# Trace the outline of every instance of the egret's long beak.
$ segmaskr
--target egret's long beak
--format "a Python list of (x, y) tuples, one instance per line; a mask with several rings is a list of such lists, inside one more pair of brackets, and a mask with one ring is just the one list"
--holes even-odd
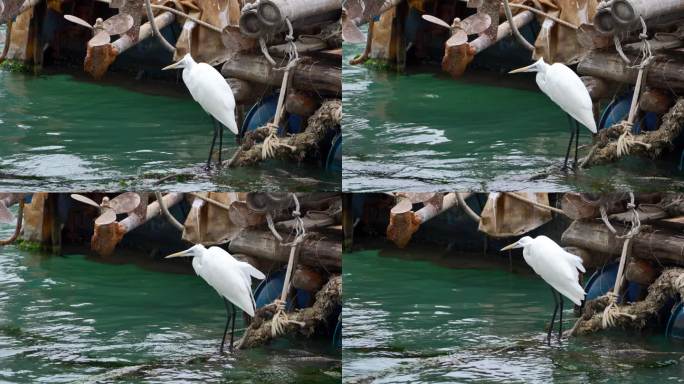
[(516, 248), (520, 247), (519, 246), (518, 242), (515, 242), (515, 243), (508, 245), (501, 249), (500, 251), (504, 251)]
[(187, 257), (194, 256), (187, 250), (185, 250), (166, 256), (165, 259), (180, 257)]
[(519, 73), (526, 72), (534, 72), (534, 70), (533, 70), (536, 65), (536, 63), (531, 64), (531, 65), (513, 70), (509, 71), (509, 74)]
[(167, 66), (161, 69), (163, 70), (167, 70), (172, 69), (181, 68), (182, 63), (183, 61), (181, 60), (177, 62)]

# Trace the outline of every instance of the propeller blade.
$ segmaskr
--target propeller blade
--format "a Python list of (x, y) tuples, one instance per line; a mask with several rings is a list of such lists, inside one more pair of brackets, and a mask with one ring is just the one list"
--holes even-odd
[(116, 221), (116, 214), (113, 210), (109, 208), (105, 208), (102, 213), (95, 221), (95, 225), (103, 225), (110, 224)]
[(123, 13), (121, 13), (111, 17), (103, 22), (103, 26), (105, 31), (106, 31), (111, 35), (118, 35), (122, 34), (126, 32), (134, 25), (134, 21), (131, 15)]
[(134, 211), (140, 204), (141, 199), (137, 193), (131, 192), (127, 192), (119, 195), (109, 201), (109, 206), (114, 210), (116, 214), (127, 213)]
[(487, 14), (481, 13), (477, 13), (470, 16), (461, 22), (461, 26), (468, 35), (473, 34), (478, 34), (486, 30), (491, 24), (491, 17)]
[(8, 223), (6, 224), (13, 223), (15, 220), (14, 216), (12, 213), (5, 205), (5, 204), (0, 202), (0, 223)]
[(88, 44), (95, 47), (105, 45), (109, 43), (110, 41), (110, 36), (105, 30), (98, 32), (94, 37), (89, 40)]
[(93, 30), (93, 26), (88, 23), (84, 20), (75, 16), (67, 14), (65, 14), (64, 17), (67, 20), (76, 24), (86, 27)]
[(422, 18), (427, 21), (449, 29), (451, 29), (451, 26), (443, 20), (431, 15), (425, 14), (421, 16), (423, 17)]
[(354, 44), (358, 44), (366, 42), (366, 37), (364, 34), (353, 21), (345, 17), (342, 22), (342, 37), (344, 41)]
[(91, 199), (85, 196), (78, 194), (70, 194), (71, 198), (80, 202), (96, 207), (100, 210), (101, 206)]
[(447, 40), (446, 44), (449, 48), (450, 47), (456, 46), (464, 44), (468, 42), (468, 36), (465, 32), (464, 30), (459, 28), (455, 30), (452, 36)]

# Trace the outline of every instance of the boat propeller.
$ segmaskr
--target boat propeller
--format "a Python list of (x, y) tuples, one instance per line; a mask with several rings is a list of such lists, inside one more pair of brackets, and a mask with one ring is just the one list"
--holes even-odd
[(131, 192), (127, 192), (121, 194), (110, 200), (108, 197), (104, 196), (100, 205), (88, 197), (78, 194), (70, 194), (71, 198), (78, 201), (95, 207), (100, 210), (100, 215), (96, 218), (95, 223), (97, 225), (103, 225), (110, 224), (116, 221), (116, 215), (118, 214), (129, 213), (135, 210), (140, 204), (140, 197), (137, 193)]
[(84, 20), (76, 16), (67, 14), (63, 17), (69, 21), (82, 26), (89, 28), (93, 31), (93, 37), (88, 41), (88, 45), (93, 46), (100, 46), (108, 44), (111, 40), (111, 35), (120, 35), (128, 31), (134, 24), (133, 18), (127, 14), (117, 14), (104, 21), (102, 18), (97, 18), (94, 25), (91, 25)]
[(454, 18), (452, 25), (447, 24), (445, 21), (434, 16), (426, 14), (421, 16), (424, 20), (448, 29), (451, 30), (452, 36), (448, 39), (446, 43), (449, 47), (461, 45), (468, 42), (468, 35), (477, 34), (485, 31), (491, 24), (491, 19), (489, 15), (482, 13), (476, 13), (462, 20), (458, 18)]

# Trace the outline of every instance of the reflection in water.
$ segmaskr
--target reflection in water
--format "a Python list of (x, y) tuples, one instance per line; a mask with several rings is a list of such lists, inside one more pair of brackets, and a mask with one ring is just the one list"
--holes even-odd
[[(529, 189), (561, 191), (583, 189), (615, 189), (628, 187), (652, 190), (660, 187), (673, 188), (671, 177), (676, 179), (674, 187), (683, 189), (682, 175), (675, 165), (635, 159), (624, 160), (617, 166), (595, 167), (579, 176), (562, 174), (559, 170), (564, 157), (570, 133), (566, 115), (538, 89), (531, 78), (506, 76), (490, 72), (485, 74), (471, 73), (457, 82), (435, 69), (419, 68), (420, 72), (403, 75), (348, 64), (349, 60), (363, 49), (363, 45), (345, 45), (343, 65), (344, 151), (343, 189), (356, 191), (431, 190), (522, 190)], [(582, 128), (579, 144), (588, 146), (591, 142), (588, 130)]]
[[(67, 191), (72, 190), (119, 189), (123, 186), (141, 189), (157, 188), (154, 183), (159, 177), (174, 173), (198, 175), (198, 179), (166, 182), (164, 188), (189, 190), (225, 188), (241, 190), (339, 189), (339, 176), (310, 164), (299, 166), (271, 160), (258, 167), (226, 170), (209, 176), (202, 169), (209, 149), (213, 130), (210, 119), (184, 90), (181, 97), (170, 97), (134, 92), (116, 85), (78, 81), (67, 75), (46, 75), (38, 77), (0, 71), (0, 173), (0, 189), (4, 186), (18, 189)], [(237, 147), (232, 134), (224, 140), (225, 158), (229, 157)], [(142, 84), (145, 88), (153, 88), (154, 84)], [(141, 84), (131, 84), (140, 89)]]
[[(345, 380), (349, 382), (365, 382), (369, 380), (380, 383), (419, 382), (523, 382), (529, 383), (570, 382), (684, 382), (684, 346), (667, 340), (661, 335), (638, 335), (616, 332), (565, 340), (562, 344), (546, 345), (544, 328), (553, 305), (550, 292), (542, 280), (533, 275), (512, 273), (503, 267), (483, 269), (450, 269), (426, 262), (395, 258), (401, 252), (395, 249), (387, 251), (363, 251), (345, 255), (344, 283), (345, 287), (344, 324), (345, 328), (343, 354)], [(566, 309), (563, 327), (569, 330), (575, 319), (571, 309)], [(463, 255), (451, 255), (447, 257), (467, 257)]]
[[(225, 318), (223, 304), (215, 291), (190, 273), (184, 275), (157, 272), (148, 265), (145, 269), (131, 264), (107, 264), (86, 259), (82, 255), (49, 256), (21, 251), (14, 246), (0, 247), (0, 382), (24, 383), (47, 382), (69, 382), (98, 379), (113, 383), (116, 377), (126, 382), (166, 383), (171, 382), (256, 382), (287, 383), (294, 382), (335, 383), (340, 381), (339, 351), (324, 340), (281, 340), (269, 346), (223, 356), (217, 355)], [(0, 238), (6, 238), (14, 228), (0, 226)], [(238, 317), (236, 329), (243, 328), (242, 318)]]

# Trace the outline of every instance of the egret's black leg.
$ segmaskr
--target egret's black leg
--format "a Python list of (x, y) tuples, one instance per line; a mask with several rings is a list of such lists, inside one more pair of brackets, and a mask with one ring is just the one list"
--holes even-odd
[(572, 144), (575, 135), (575, 131), (573, 128), (573, 119), (568, 114), (568, 116), (570, 123), (570, 130), (571, 134), (566, 153), (564, 163), (564, 167), (563, 165), (562, 170), (566, 170), (567, 168), (567, 164)]
[(217, 121), (218, 128), (219, 132), (219, 149), (218, 162), (219, 166), (221, 165), (222, 161), (222, 154), (223, 134), (224, 128), (223, 124)]
[(214, 133), (212, 141), (207, 162), (207, 169), (209, 169), (211, 164), (211, 160), (218, 132), (216, 124), (216, 120), (212, 117), (212, 120), (214, 124)]
[(575, 121), (575, 157), (574, 161), (573, 168), (576, 169), (578, 164), (578, 149), (580, 130), (580, 126), (579, 122)]
[[(224, 298), (224, 302), (226, 309), (226, 314), (227, 318), (223, 336), (220, 349), (220, 353), (223, 354), (224, 352), (224, 347), (226, 336), (228, 329), (229, 323), (231, 319), (231, 313), (229, 312), (229, 308), (227, 299)], [(232, 342), (231, 340), (231, 344), (232, 346)]]
[(558, 309), (558, 302), (555, 291), (552, 287), (551, 289), (555, 304), (554, 309), (554, 311), (552, 317), (551, 322), (548, 329), (547, 338), (547, 344), (550, 345), (551, 334), (553, 330), (557, 311)]
[(558, 293), (560, 310), (559, 317), (559, 331), (558, 336), (559, 342), (560, 342), (562, 338), (562, 334), (563, 314), (563, 305), (564, 307), (563, 296), (559, 293)]
[(232, 322), (231, 329), (230, 348), (231, 353), (233, 350), (234, 330), (235, 328), (236, 310), (235, 307), (231, 302), (232, 310)]

